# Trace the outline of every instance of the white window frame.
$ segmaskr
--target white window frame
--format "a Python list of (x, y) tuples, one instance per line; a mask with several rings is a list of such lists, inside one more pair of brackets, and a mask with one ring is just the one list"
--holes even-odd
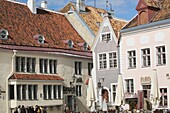
[[(156, 62), (159, 67), (159, 65), (166, 65), (167, 62), (167, 58), (166, 57), (167, 56), (166, 49), (165, 45), (157, 46), (155, 48), (156, 49)], [(163, 62), (163, 55), (165, 55), (165, 63)], [(161, 52), (158, 52), (158, 48), (161, 48)], [(164, 47), (165, 48), (165, 52), (163, 52), (162, 48)], [(158, 54), (160, 55), (160, 60), (159, 60)], [(159, 62), (160, 61), (160, 62)]]
[[(15, 66), (16, 72), (32, 73), (35, 73), (36, 62), (36, 58), (34, 57), (28, 57), (20, 56), (16, 56), (16, 62)], [(23, 58), (24, 60), (23, 64), (21, 60)], [(30, 61), (27, 60), (30, 59)], [(28, 65), (29, 62), (29, 67)], [(28, 70), (29, 68), (29, 72)]]
[[(56, 74), (57, 72), (57, 60), (53, 59), (49, 59), (49, 73), (52, 74)], [(51, 63), (50, 64), (50, 62), (51, 62)]]
[[(76, 95), (79, 97), (83, 96), (82, 95), (82, 85), (76, 85)], [(78, 86), (78, 90), (77, 88)], [(81, 93), (81, 94), (80, 95), (80, 93)]]
[(80, 61), (76, 61), (74, 62), (75, 70), (75, 74), (78, 75), (82, 75), (82, 67), (83, 63)]
[[(115, 102), (114, 98), (115, 99), (116, 97), (116, 93), (117, 83), (111, 83), (111, 102), (113, 106)], [(115, 86), (115, 91), (113, 91), (113, 86)], [(115, 98), (113, 95), (114, 92), (115, 96)]]
[[(100, 42), (108, 42), (112, 40), (112, 33), (110, 32), (104, 32), (100, 34)], [(106, 35), (106, 39), (102, 39), (104, 38), (101, 36)], [(108, 39), (107, 35), (110, 34), (110, 39)]]
[[(126, 78), (125, 80), (124, 78), (125, 84), (126, 93), (133, 94), (135, 93), (135, 88), (134, 83), (135, 85), (134, 80), (133, 78)], [(127, 84), (127, 80), (133, 80), (133, 93), (132, 91), (131, 82), (129, 85), (129, 91), (128, 93)]]
[[(137, 67), (137, 51), (136, 50), (129, 50), (127, 51), (127, 61), (129, 62), (127, 64), (128, 64), (128, 69), (135, 68)], [(133, 54), (132, 56), (129, 56), (129, 53), (131, 52), (131, 54)], [(135, 52), (135, 55), (134, 55), (134, 52)], [(131, 59), (131, 62), (130, 62), (130, 59)], [(130, 65), (130, 63), (132, 64)], [(135, 65), (134, 65), (135, 62)], [(131, 66), (132, 65), (132, 66)]]
[[(108, 62), (109, 64), (108, 64), (110, 69), (114, 69), (118, 67), (118, 56), (116, 51), (113, 51), (113, 52), (108, 52)], [(113, 57), (110, 59), (110, 54), (116, 54), (116, 58), (114, 58)], [(111, 61), (114, 61), (112, 63), (113, 64), (113, 67), (112, 68), (110, 64), (111, 64)], [(115, 61), (115, 60), (117, 60)], [(115, 64), (115, 63), (117, 63)], [(113, 56), (114, 56), (114, 55)], [(115, 66), (116, 65), (116, 66)]]
[[(38, 98), (38, 85), (34, 84), (32, 85), (28, 84), (27, 86), (28, 90), (28, 100), (37, 100)], [(29, 92), (29, 85), (31, 88), (31, 92)], [(31, 93), (31, 97), (33, 98), (29, 98), (29, 94)], [(36, 89), (34, 89), (35, 87), (33, 86), (36, 86)], [(35, 91), (35, 90), (36, 90), (37, 91)], [(35, 96), (34, 94), (35, 93)]]
[[(108, 65), (107, 61), (108, 62), (107, 60), (108, 58), (107, 57), (107, 53), (99, 53), (98, 56), (98, 68), (99, 70), (103, 70), (107, 69)], [(100, 55), (102, 55), (106, 54), (104, 55), (106, 55), (106, 59), (103, 59), (103, 56), (102, 57), (101, 61), (100, 59)], [(102, 69), (100, 66), (100, 62), (102, 62)], [(104, 63), (105, 61), (106, 63), (107, 64)], [(107, 65), (106, 66), (106, 67), (103, 66)]]
[[(151, 49), (149, 47), (141, 49), (141, 61), (142, 61), (142, 67), (151, 67)], [(150, 53), (148, 54), (148, 53), (146, 53), (146, 52), (149, 52), (147, 50), (149, 50)], [(146, 60), (144, 61), (144, 57)], [(149, 56), (150, 60), (148, 59)], [(143, 53), (145, 51), (145, 54)], [(148, 63), (148, 62), (150, 62)], [(150, 64), (149, 63), (150, 63)]]
[[(170, 103), (168, 103), (169, 101), (168, 102), (169, 97), (168, 93), (169, 95), (169, 91), (168, 87), (164, 86), (166, 87), (160, 87), (159, 90), (163, 89), (167, 89), (167, 94), (166, 92), (167, 100), (167, 106), (163, 105), (165, 106), (160, 106), (160, 102), (159, 104), (159, 108), (167, 108)], [(160, 96), (162, 96), (161, 92), (160, 91)], [(164, 99), (162, 100), (164, 101)], [(162, 103), (164, 104), (164, 102)], [(161, 100), (161, 97), (160, 98)]]

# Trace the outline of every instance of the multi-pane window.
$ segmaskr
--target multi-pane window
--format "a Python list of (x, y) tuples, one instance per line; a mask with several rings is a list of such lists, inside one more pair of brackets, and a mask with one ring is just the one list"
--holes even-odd
[(167, 88), (161, 88), (160, 90), (161, 96), (159, 105), (161, 106), (159, 107), (167, 107), (168, 103), (168, 101), (167, 97), (168, 99)]
[(106, 53), (104, 54), (99, 54), (99, 69), (106, 69), (107, 67), (107, 62)]
[(150, 95), (151, 85), (143, 85), (143, 88), (144, 98), (150, 99)]
[(156, 52), (157, 56), (157, 65), (162, 65), (166, 64), (166, 55), (165, 46), (158, 46), (160, 47), (156, 47), (157, 54)]
[(136, 51), (134, 50), (132, 51), (128, 51), (128, 60), (129, 68), (136, 68)]
[(57, 70), (57, 60), (54, 60), (50, 59), (49, 62), (49, 70), (51, 74), (56, 74), (57, 72), (56, 68)]
[(37, 94), (38, 86), (36, 85), (28, 85), (28, 99), (31, 100), (37, 100)]
[(116, 95), (116, 91), (117, 85), (112, 85), (112, 92), (113, 98), (113, 102), (115, 102)]
[(23, 72), (34, 73), (35, 71), (35, 65), (36, 59), (35, 58), (27, 57), (21, 57), (17, 56), (16, 59), (16, 71), (19, 72)]
[(26, 92), (27, 86), (25, 85), (17, 85), (17, 100), (26, 100)]
[(82, 94), (82, 86), (80, 85), (76, 85), (76, 96), (81, 96)]
[(117, 56), (116, 52), (111, 52), (113, 53), (109, 53), (109, 68), (116, 68), (117, 66)]
[(9, 85), (9, 94), (10, 92), (9, 97), (10, 101), (11, 100), (15, 98), (14, 93), (15, 93), (14, 90), (14, 85)]
[(81, 75), (82, 74), (81, 70), (82, 72), (82, 62), (77, 62), (76, 60), (75, 65), (75, 74), (77, 75)]
[(91, 75), (91, 71), (93, 67), (93, 63), (88, 63), (88, 75), (92, 76)]
[(39, 60), (40, 66), (40, 73), (48, 73), (48, 59), (41, 59)]
[(150, 51), (150, 49), (148, 48), (140, 50), (142, 51), (142, 55), (143, 67), (149, 67), (151, 64)]
[(60, 85), (43, 85), (43, 97), (45, 100), (56, 99), (62, 99), (62, 86)]
[(126, 84), (126, 92), (129, 93), (134, 93), (134, 86), (133, 79), (127, 79), (125, 80)]
[(102, 36), (102, 41), (107, 41), (111, 40), (111, 34), (109, 33), (104, 34), (100, 35)]
[(45, 73), (56, 74), (57, 72), (57, 60), (49, 59), (39, 59), (39, 63), (40, 73)]

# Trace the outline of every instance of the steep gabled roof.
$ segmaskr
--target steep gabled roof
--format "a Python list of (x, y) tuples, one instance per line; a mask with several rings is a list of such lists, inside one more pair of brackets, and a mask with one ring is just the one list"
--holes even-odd
[[(63, 14), (52, 11), (47, 10), (40, 8), (37, 9), (37, 14), (33, 14), (26, 5), (17, 3), (18, 2), (12, 2), (4, 0), (0, 0), (0, 29), (5, 29), (8, 31), (9, 35), (7, 40), (4, 40), (0, 39), (0, 44), (3, 45), (13, 45), (17, 46), (36, 47), (48, 48), (59, 49), (67, 49), (71, 51), (85, 51), (77, 44), (85, 42), (82, 38), (76, 31), (69, 22)], [(37, 40), (33, 37), (38, 34), (42, 34), (45, 38), (45, 43), (43, 44), (39, 44)], [(73, 48), (69, 48), (68, 44), (64, 42), (66, 42), (66, 40), (72, 40), (74, 44)], [(88, 52), (90, 51), (86, 51), (84, 52)]]
[[(100, 8), (98, 8), (91, 6), (86, 6), (86, 11), (84, 12), (79, 12), (79, 14), (85, 22), (88, 25), (95, 35), (97, 35), (100, 26), (98, 26), (97, 22), (102, 23), (103, 19), (103, 14), (108, 11), (105, 10)], [(115, 32), (116, 36), (119, 36), (117, 35), (119, 30), (125, 25), (126, 21), (118, 19), (112, 18), (110, 18), (110, 21)], [(76, 10), (75, 3), (69, 2), (71, 3), (68, 3), (65, 7), (60, 10), (60, 12), (65, 13), (69, 11), (70, 9), (75, 10)]]
[[(162, 20), (169, 19), (170, 19), (170, 0), (160, 0), (159, 6), (160, 8), (161, 9), (157, 12), (159, 13), (156, 13), (149, 23), (150, 23)], [(123, 29), (129, 28), (133, 27), (138, 26), (138, 15), (136, 15)], [(157, 7), (159, 5), (154, 6), (156, 5), (153, 6)], [(149, 0), (144, 0), (147, 1), (151, 1)], [(147, 4), (150, 5), (152, 4)], [(145, 18), (144, 16), (143, 18)]]

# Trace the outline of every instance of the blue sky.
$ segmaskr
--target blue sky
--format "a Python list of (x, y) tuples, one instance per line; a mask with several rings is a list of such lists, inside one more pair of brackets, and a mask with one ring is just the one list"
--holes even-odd
[[(129, 20), (134, 17), (137, 13), (135, 9), (138, 2), (138, 0), (108, 0), (111, 5), (112, 3), (112, 8), (114, 11), (115, 16), (119, 18), (126, 19), (124, 20)], [(65, 6), (70, 1), (77, 1), (75, 0), (47, 0), (48, 6), (48, 8), (54, 10), (58, 10)], [(106, 9), (106, 0), (96, 0), (96, 7)], [(94, 6), (94, 0), (85, 0), (87, 5)], [(20, 2), (25, 2), (25, 4), (27, 0), (16, 0)], [(41, 0), (36, 0), (37, 4), (40, 4)]]

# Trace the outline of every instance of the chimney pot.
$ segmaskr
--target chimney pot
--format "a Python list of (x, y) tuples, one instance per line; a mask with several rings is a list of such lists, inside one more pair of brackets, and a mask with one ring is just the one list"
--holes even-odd
[(41, 7), (46, 9), (47, 7), (47, 1), (41, 1)]

